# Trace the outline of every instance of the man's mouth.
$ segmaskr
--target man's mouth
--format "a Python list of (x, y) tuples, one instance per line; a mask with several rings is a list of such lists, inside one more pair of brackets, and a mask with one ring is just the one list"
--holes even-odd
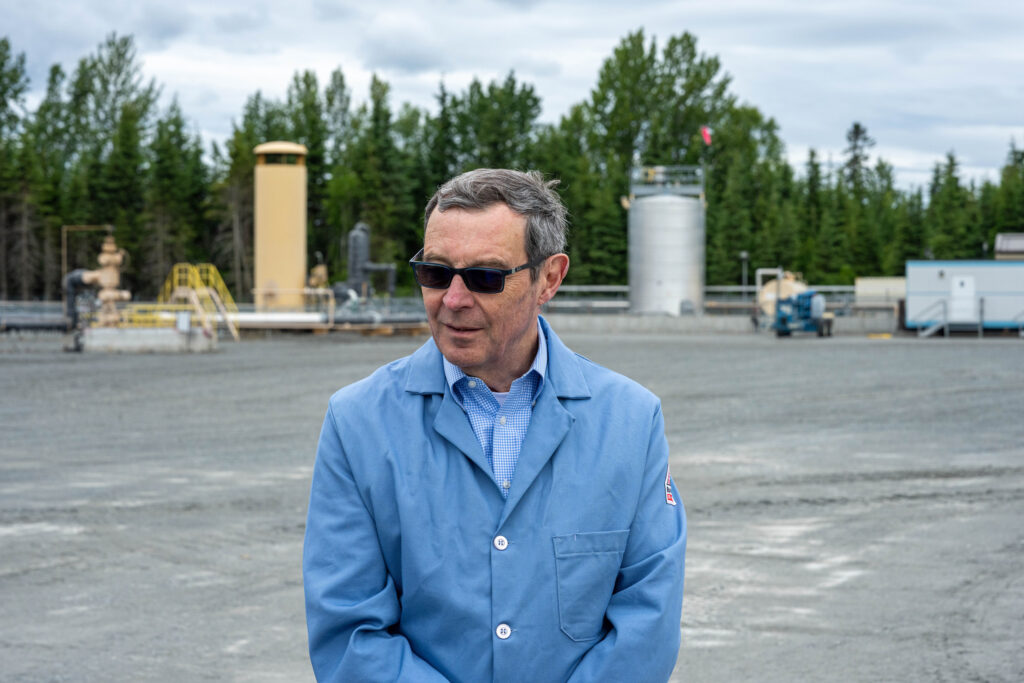
[(480, 329), (479, 327), (460, 325), (448, 323), (442, 323), (449, 329), (454, 332), (459, 333), (467, 333), (476, 331)]

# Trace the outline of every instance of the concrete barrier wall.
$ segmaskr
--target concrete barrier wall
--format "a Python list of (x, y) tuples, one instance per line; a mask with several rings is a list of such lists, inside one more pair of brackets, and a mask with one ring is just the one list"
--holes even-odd
[[(685, 316), (619, 314), (598, 315), (545, 313), (545, 317), (557, 332), (698, 334), (754, 334), (754, 329), (750, 318), (746, 316), (719, 315)], [(832, 334), (843, 335), (858, 335), (896, 332), (896, 320), (894, 312), (884, 311), (870, 311), (835, 317)], [(761, 334), (771, 334), (770, 330), (761, 330)]]
[(216, 349), (216, 334), (208, 337), (204, 334), (202, 329), (194, 328), (187, 332), (180, 332), (174, 328), (86, 328), (83, 337), (83, 350), (89, 352), (124, 353), (171, 353), (208, 352)]

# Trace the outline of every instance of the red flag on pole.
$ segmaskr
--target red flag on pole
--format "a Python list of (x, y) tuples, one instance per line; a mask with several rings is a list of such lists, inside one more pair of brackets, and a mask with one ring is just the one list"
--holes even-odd
[(700, 130), (705, 146), (710, 146), (712, 141), (712, 132), (709, 126), (702, 126)]

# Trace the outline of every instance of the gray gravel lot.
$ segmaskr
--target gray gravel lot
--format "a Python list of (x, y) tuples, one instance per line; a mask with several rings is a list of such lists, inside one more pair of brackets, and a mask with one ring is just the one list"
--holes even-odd
[[(690, 529), (681, 652), (674, 681), (1021, 681), (1024, 672), (1024, 339), (946, 340), (643, 335), (571, 333), (562, 337), (576, 350), (641, 382), (662, 397), (672, 451), (672, 470), (688, 510)], [(281, 334), (222, 344), (219, 353), (195, 356), (62, 354), (56, 337), (0, 339), (0, 681), (311, 681), (306, 655), (300, 567), (303, 524), (315, 444), (327, 398), (335, 389), (418, 347), (421, 339)]]

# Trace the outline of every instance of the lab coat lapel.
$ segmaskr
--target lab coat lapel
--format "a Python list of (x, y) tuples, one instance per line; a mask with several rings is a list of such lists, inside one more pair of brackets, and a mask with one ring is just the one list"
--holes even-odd
[(433, 424), (435, 431), (463, 453), (487, 475), (488, 479), (493, 480), (492, 470), (474, 433), (468, 418), (450, 391), (444, 391), (444, 397)]
[(539, 474), (569, 433), (575, 418), (562, 404), (562, 400), (585, 400), (590, 398), (591, 394), (580, 368), (580, 358), (563, 344), (545, 319), (540, 316), (541, 327), (547, 341), (548, 355), (548, 364), (545, 382), (533, 410), (529, 427), (523, 443), (517, 463), (510, 493), (503, 511), (502, 524), (508, 518)]
[[(544, 386), (538, 397), (518, 459), (511, 489), (503, 511), (502, 523), (508, 517), (567, 435), (575, 419), (560, 403), (565, 399), (589, 399), (590, 392), (582, 373), (577, 356), (562, 343), (541, 315), (540, 324), (548, 344), (548, 367)], [(412, 356), (405, 391), (421, 394), (442, 394), (443, 398), (433, 423), (435, 431), (465, 455), (493, 481), (493, 472), (473, 431), (468, 418), (447, 387), (439, 350), (431, 338)]]
[(441, 404), (434, 418), (433, 427), (436, 432), (467, 457), (493, 480), (491, 468), (478, 442), (467, 417), (448, 387), (444, 374), (441, 354), (431, 338), (411, 356), (404, 389), (410, 393), (426, 395), (442, 395)]
[(562, 406), (553, 390), (548, 386), (541, 393), (534, 408), (529, 427), (522, 445), (516, 466), (511, 489), (502, 514), (501, 524), (506, 521), (535, 479), (567, 435), (575, 418)]

